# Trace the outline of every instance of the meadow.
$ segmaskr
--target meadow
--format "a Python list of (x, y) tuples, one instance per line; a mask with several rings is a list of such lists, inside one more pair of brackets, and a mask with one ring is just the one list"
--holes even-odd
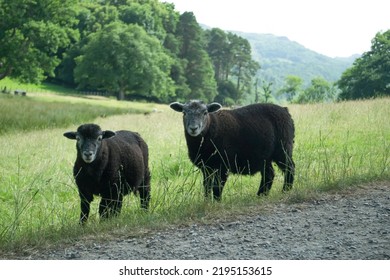
[[(260, 175), (250, 176), (231, 176), (225, 188), (221, 204), (204, 201), (200, 172), (192, 166), (188, 158), (182, 126), (182, 116), (165, 105), (119, 102), (108, 99), (93, 100), (86, 98), (53, 95), (45, 92), (23, 100), (31, 108), (37, 104), (43, 108), (41, 112), (53, 110), (54, 103), (73, 109), (72, 116), (93, 111), (98, 107), (119, 110), (111, 114), (93, 113), (84, 118), (75, 117), (66, 121), (53, 121), (54, 115), (46, 115), (41, 121), (41, 125), (27, 124), (36, 117), (33, 112), (16, 105), (8, 106), (4, 104), (21, 101), (23, 97), (8, 97), (0, 99), (0, 163), (0, 250), (19, 250), (73, 241), (91, 236), (105, 238), (114, 235), (136, 236), (157, 229), (194, 223), (206, 223), (244, 213), (265, 211), (268, 206), (278, 203), (294, 203), (318, 197), (325, 191), (335, 191), (377, 181), (390, 180), (390, 102), (389, 98), (364, 101), (345, 102), (332, 104), (290, 105), (289, 109), (295, 121), (296, 131), (294, 158), (296, 165), (296, 179), (293, 190), (285, 195), (281, 191), (283, 179), (278, 169), (275, 182), (269, 196), (260, 198), (255, 195), (259, 185)], [(122, 215), (109, 221), (100, 222), (97, 212), (99, 199), (95, 199), (92, 206), (90, 219), (85, 227), (78, 226), (79, 198), (72, 174), (72, 167), (76, 155), (75, 142), (62, 137), (65, 131), (74, 130), (84, 121), (93, 121), (103, 128), (112, 130), (127, 129), (139, 132), (149, 145), (152, 180), (152, 198), (149, 213), (140, 211), (139, 200), (133, 195), (125, 197)], [(6, 115), (24, 114), (19, 123), (26, 123), (28, 129), (18, 124), (9, 125), (3, 122), (3, 108), (10, 108)], [(152, 113), (144, 114), (142, 112), (151, 112), (153, 108), (159, 108)]]

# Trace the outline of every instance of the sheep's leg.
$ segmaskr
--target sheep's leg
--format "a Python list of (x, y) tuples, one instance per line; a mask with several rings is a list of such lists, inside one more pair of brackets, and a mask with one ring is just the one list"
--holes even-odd
[(283, 191), (287, 191), (291, 189), (293, 185), (295, 170), (295, 165), (294, 161), (290, 158), (291, 159), (287, 159), (287, 163), (285, 164), (278, 164), (279, 168), (280, 167), (284, 174), (284, 180)]
[(202, 169), (203, 177), (203, 182), (205, 193), (205, 198), (209, 198), (212, 190), (213, 194), (213, 198), (217, 201), (221, 201), (222, 192), (228, 176), (226, 170), (218, 170), (206, 169)]
[(151, 197), (150, 192), (151, 188), (150, 185), (151, 177), (150, 173), (149, 168), (146, 168), (142, 185), (139, 187), (139, 191), (140, 197), (141, 208), (147, 210), (149, 206), (149, 202)]
[(207, 200), (210, 196), (210, 195), (212, 188), (213, 176), (213, 172), (207, 169), (202, 169), (203, 177), (203, 181), (205, 197)]
[(79, 224), (84, 224), (87, 220), (89, 216), (90, 210), (90, 203), (91, 203), (93, 199), (93, 195), (91, 194), (86, 194), (79, 192), (81, 202), (80, 205), (81, 210), (79, 222), (81, 223)]
[(101, 218), (108, 218), (110, 217), (119, 215), (121, 211), (122, 206), (123, 196), (119, 194), (116, 196), (114, 196), (110, 198), (102, 198), (99, 207), (99, 213)]
[(257, 193), (258, 196), (263, 195), (263, 194), (266, 195), (268, 194), (272, 186), (273, 180), (275, 175), (274, 174), (274, 170), (272, 166), (271, 162), (266, 162), (263, 169), (259, 172), (261, 172), (261, 181), (259, 189)]
[(144, 186), (140, 186), (139, 189), (140, 196), (141, 208), (147, 210), (149, 205), (150, 197), (150, 185), (142, 185)]
[(222, 192), (228, 176), (226, 171), (224, 170), (216, 174), (215, 173), (213, 184), (213, 198), (217, 201), (221, 201), (222, 196)]
[(101, 218), (108, 218), (110, 216), (109, 211), (110, 211), (109, 207), (110, 201), (112, 199), (102, 198), (100, 203), (99, 206), (99, 214)]
[[(283, 153), (278, 153), (279, 157), (280, 158), (275, 158), (275, 161), (278, 166), (282, 171), (284, 174), (284, 180), (283, 191), (287, 191), (291, 189), (293, 185), (295, 170), (295, 164), (292, 158), (292, 144), (290, 145), (287, 144), (283, 150)], [(279, 156), (283, 154), (284, 156), (282, 157)]]

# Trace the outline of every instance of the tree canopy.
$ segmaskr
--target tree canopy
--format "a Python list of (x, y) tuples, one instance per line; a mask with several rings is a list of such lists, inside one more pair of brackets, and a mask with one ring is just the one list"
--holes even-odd
[(164, 100), (169, 96), (173, 94), (173, 82), (169, 75), (169, 71), (171, 63), (171, 59), (164, 51), (157, 38), (148, 35), (144, 29), (137, 25), (132, 24), (128, 25), (117, 22), (108, 25), (97, 32), (91, 34), (89, 41), (82, 49), (82, 55), (76, 58), (75, 79), (79, 82), (81, 87), (92, 87), (118, 93), (118, 99), (123, 100), (126, 93), (142, 95), (143, 97), (150, 98), (152, 94), (160, 100)]
[[(115, 95), (120, 99), (130, 99), (139, 98), (161, 102), (169, 102), (173, 100), (200, 99), (210, 102), (225, 94), (220, 100), (231, 98), (237, 104), (245, 93), (250, 93), (252, 82), (259, 65), (251, 60), (251, 49), (247, 40), (236, 35), (219, 30), (212, 30), (211, 33), (219, 33), (223, 40), (221, 44), (197, 23), (194, 13), (188, 12), (181, 14), (176, 11), (174, 5), (156, 0), (0, 0), (0, 80), (7, 76), (34, 83), (47, 80), (83, 90), (96, 90), (108, 92)], [(217, 59), (222, 63), (219, 68)]]
[(311, 80), (311, 84), (304, 90), (300, 92), (295, 101), (295, 102), (300, 103), (310, 103), (327, 102), (335, 100), (337, 91), (333, 84), (328, 82), (328, 81), (321, 77), (316, 77)]
[(60, 63), (61, 59), (59, 55), (60, 50), (67, 47), (78, 39), (78, 30), (74, 28), (76, 21), (76, 15), (75, 8), (76, 0), (41, 0), (37, 1), (25, 0), (0, 0), (0, 79), (9, 76), (27, 82), (38, 82), (42, 80), (47, 76), (54, 76), (54, 69)]
[(378, 33), (372, 41), (371, 50), (365, 53), (355, 61), (352, 67), (347, 69), (342, 75), (341, 79), (337, 83), (337, 84), (341, 91), (339, 98), (342, 99), (357, 99), (370, 98), (385, 95), (390, 95), (390, 30), (382, 33)]
[[(0, 0), (0, 80), (7, 76), (26, 82), (48, 81), (87, 91), (103, 91), (122, 99), (141, 99), (159, 102), (184, 101), (190, 99), (201, 99), (207, 102), (217, 101), (225, 105), (270, 101), (281, 98), (291, 102), (316, 102), (334, 100), (337, 91), (333, 84), (324, 79), (322, 75), (312, 78), (311, 83), (298, 72), (287, 70), (295, 75), (286, 74), (284, 83), (266, 75), (267, 59), (262, 56), (256, 58), (262, 62), (262, 70), (258, 61), (253, 60), (252, 45), (258, 53), (257, 46), (236, 33), (226, 32), (218, 28), (202, 29), (192, 12), (179, 14), (173, 4), (153, 0)], [(361, 98), (389, 94), (389, 64), (389, 32), (383, 32), (374, 37), (371, 51), (366, 53), (347, 70), (337, 84), (341, 90), (340, 99)], [(304, 59), (300, 51), (293, 51), (293, 57), (282, 57), (279, 61), (291, 64)], [(277, 64), (274, 60), (272, 64), (280, 72)], [(288, 45), (283, 45), (283, 50), (288, 49)], [(307, 89), (301, 89), (304, 83)]]

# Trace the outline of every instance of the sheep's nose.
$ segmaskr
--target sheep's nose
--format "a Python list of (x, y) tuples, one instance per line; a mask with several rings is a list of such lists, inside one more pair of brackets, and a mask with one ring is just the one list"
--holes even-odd
[(192, 133), (195, 133), (197, 129), (197, 127), (189, 127)]
[(94, 154), (93, 153), (92, 151), (85, 151), (83, 152), (84, 156), (89, 157), (90, 157)]

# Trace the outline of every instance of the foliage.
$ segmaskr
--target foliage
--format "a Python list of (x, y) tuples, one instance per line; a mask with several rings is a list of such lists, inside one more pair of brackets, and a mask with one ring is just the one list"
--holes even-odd
[(262, 86), (261, 86), (263, 94), (263, 102), (268, 103), (272, 96), (272, 82), (268, 82), (264, 80), (262, 82)]
[(214, 70), (210, 59), (204, 48), (204, 39), (201, 27), (199, 26), (193, 13), (189, 12), (185, 12), (180, 16), (180, 20), (177, 29), (177, 36), (181, 42), (179, 57), (184, 61), (184, 72), (186, 80), (191, 91), (187, 97), (189, 99), (200, 99), (209, 102), (213, 100), (217, 93), (216, 90), (216, 82), (214, 78)]
[(372, 41), (371, 50), (363, 54), (362, 57), (357, 59), (354, 63), (352, 67), (348, 69), (342, 74), (341, 79), (336, 83), (341, 90), (340, 99), (344, 100), (347, 99), (355, 99), (370, 98), (385, 95), (390, 95), (390, 30), (382, 33), (378, 33)]
[(37, 1), (23, 0), (2, 0), (0, 3), (0, 79), (8, 76), (24, 81), (37, 83), (49, 76), (54, 76), (54, 69), (60, 62), (59, 51), (78, 39), (78, 32), (72, 28), (76, 22), (74, 10), (77, 0), (41, 0)]
[(287, 75), (285, 79), (285, 84), (279, 91), (279, 96), (285, 96), (287, 100), (287, 101), (291, 102), (294, 98), (294, 97), (299, 95), (300, 94), (303, 81), (301, 77), (293, 75)]
[[(121, 99), (126, 98), (169, 102), (175, 100), (202, 99), (208, 102), (213, 101), (217, 94), (217, 84), (221, 81), (215, 74), (216, 66), (209, 54), (209, 37), (197, 22), (194, 14), (186, 12), (180, 15), (172, 4), (155, 0), (91, 0), (87, 1), (79, 0), (54, 1), (44, 0), (31, 1), (27, 0), (1, 1), (0, 18), (0, 78), (8, 75), (26, 81), (39, 82), (46, 78), (50, 82), (91, 90), (104, 90), (116, 95)], [(250, 93), (253, 78), (258, 68), (258, 63), (251, 60), (251, 50), (248, 41), (234, 34), (222, 32), (226, 43), (214, 49), (214, 54), (223, 59), (225, 80), (230, 80), (236, 84), (238, 95), (233, 99), (238, 103), (244, 92)], [(129, 49), (125, 50), (125, 44), (129, 45)]]
[(117, 22), (115, 22), (90, 35), (88, 44), (83, 47), (81, 56), (76, 58), (75, 79), (80, 83), (79, 87), (95, 87), (112, 92), (119, 93), (118, 99), (123, 100), (127, 91), (131, 97), (132, 94), (140, 94), (145, 97), (151, 98), (156, 97), (160, 100), (166, 99), (172, 92), (173, 83), (169, 76), (169, 71), (171, 62), (169, 57), (165, 53), (157, 39), (148, 35), (143, 28), (133, 24), (128, 25)]
[(252, 79), (256, 74), (260, 66), (258, 62), (252, 60), (251, 47), (247, 40), (231, 32), (225, 33), (222, 29), (214, 28), (206, 32), (207, 44), (207, 50), (214, 66), (215, 74), (215, 78), (218, 84), (218, 89), (222, 89), (222, 92), (218, 90), (218, 94), (223, 96), (218, 97), (216, 100), (222, 100), (226, 97), (226, 86), (231, 82), (235, 82), (236, 86), (235, 94), (228, 97), (240, 102), (244, 93), (250, 94), (252, 90)]
[(304, 91), (300, 93), (295, 101), (298, 103), (310, 103), (327, 102), (335, 100), (337, 93), (335, 86), (331, 84), (323, 78), (321, 77), (312, 78), (311, 85), (307, 87)]
[(218, 84), (218, 94), (215, 98), (214, 101), (218, 102), (223, 105), (228, 106), (234, 105), (235, 101), (233, 100), (238, 100), (240, 94), (233, 82), (228, 80), (226, 81), (220, 81)]

